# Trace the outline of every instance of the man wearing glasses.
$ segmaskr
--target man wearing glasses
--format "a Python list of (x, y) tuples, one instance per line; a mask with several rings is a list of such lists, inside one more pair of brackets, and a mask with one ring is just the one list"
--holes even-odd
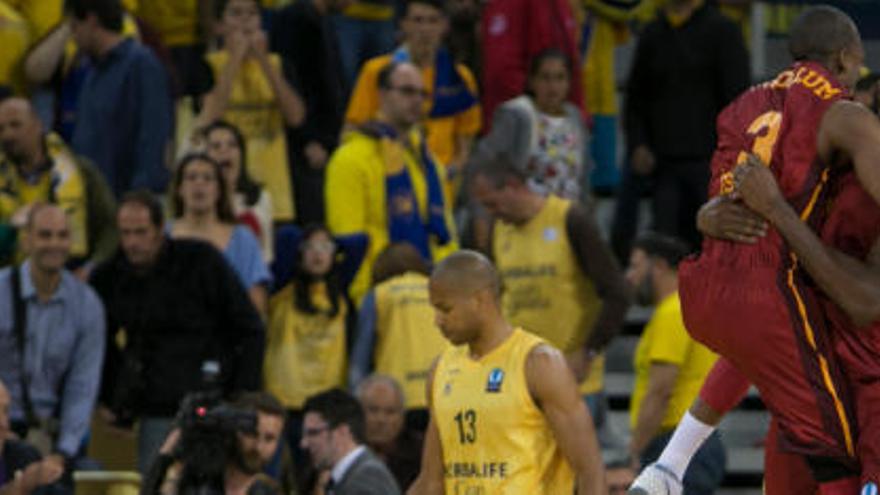
[(350, 289), (350, 295), (358, 305), (370, 285), (371, 267), (376, 257), (390, 242), (406, 242), (416, 248), (425, 260), (437, 260), (457, 249), (449, 202), (443, 196), (443, 169), (436, 163), (423, 134), (416, 126), (421, 120), (426, 91), (420, 70), (409, 62), (391, 62), (379, 72), (377, 80), (381, 106), (376, 117), (348, 134), (329, 162), (325, 186), (327, 224), (334, 235), (365, 234), (369, 237), (369, 246), (365, 260)]
[(308, 399), (304, 407), (304, 416), (301, 446), (308, 450), (315, 468), (320, 471), (330, 471), (330, 475), (324, 485), (324, 493), (328, 495), (399, 495), (400, 491), (394, 478), (384, 464), (363, 444), (365, 439), (365, 423), (363, 411), (358, 401), (348, 393), (336, 389), (323, 392)]
[(422, 75), (427, 93), (422, 103), (423, 115), (427, 146), (447, 176), (444, 180), (448, 202), (454, 199), (461, 172), (469, 155), (473, 140), (481, 127), (481, 112), (478, 100), (476, 79), (466, 66), (458, 62), (444, 42), (450, 27), (449, 11), (443, 0), (408, 0), (400, 22), (401, 44), (391, 52), (366, 61), (361, 68), (349, 99), (345, 117), (346, 129), (353, 129), (374, 118), (380, 110), (380, 97), (376, 85), (378, 75), (389, 62), (411, 62)]

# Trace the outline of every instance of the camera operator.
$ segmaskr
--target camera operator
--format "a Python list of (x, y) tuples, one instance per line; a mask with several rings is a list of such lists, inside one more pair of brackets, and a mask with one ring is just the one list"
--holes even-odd
[(259, 449), (257, 412), (253, 410), (247, 410), (221, 403), (211, 394), (192, 394), (186, 398), (175, 420), (175, 427), (167, 438), (144, 484), (143, 494), (181, 494), (274, 495), (280, 493), (273, 481), (261, 473), (264, 463)]
[(261, 392), (246, 392), (237, 397), (234, 404), (238, 409), (255, 412), (257, 417), (257, 446), (262, 464), (263, 471), (280, 480), (284, 473), (278, 473), (278, 468), (287, 466), (272, 466), (272, 463), (276, 458), (284, 431), (286, 412), (283, 405), (275, 397), (268, 393), (260, 391)]

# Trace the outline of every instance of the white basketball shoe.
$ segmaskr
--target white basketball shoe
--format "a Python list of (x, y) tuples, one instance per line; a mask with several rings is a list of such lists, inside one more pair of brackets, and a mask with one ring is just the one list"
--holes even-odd
[(643, 469), (627, 491), (627, 495), (681, 495), (683, 491), (682, 483), (669, 469), (662, 465), (656, 463), (652, 463)]

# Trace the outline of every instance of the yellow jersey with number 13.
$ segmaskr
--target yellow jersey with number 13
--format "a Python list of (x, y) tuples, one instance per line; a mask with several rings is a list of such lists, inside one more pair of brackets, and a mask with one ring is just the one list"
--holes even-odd
[(437, 363), (432, 388), (432, 408), (442, 447), (446, 495), (506, 495), (571, 494), (574, 489), (574, 474), (561, 452), (545, 417), (534, 402), (528, 389), (525, 371), (526, 360), (531, 350), (545, 341), (521, 329), (517, 328), (505, 342), (478, 360), (471, 359), (467, 345), (448, 349)]

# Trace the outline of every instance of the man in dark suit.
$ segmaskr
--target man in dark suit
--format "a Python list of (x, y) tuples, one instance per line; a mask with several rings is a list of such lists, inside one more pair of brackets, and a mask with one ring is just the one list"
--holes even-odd
[(351, 395), (335, 388), (311, 397), (305, 402), (301, 446), (308, 451), (316, 470), (330, 470), (330, 477), (325, 487), (325, 494), (330, 495), (399, 495), (400, 491), (394, 478), (382, 461), (375, 456), (364, 444), (364, 413), (358, 401)]

